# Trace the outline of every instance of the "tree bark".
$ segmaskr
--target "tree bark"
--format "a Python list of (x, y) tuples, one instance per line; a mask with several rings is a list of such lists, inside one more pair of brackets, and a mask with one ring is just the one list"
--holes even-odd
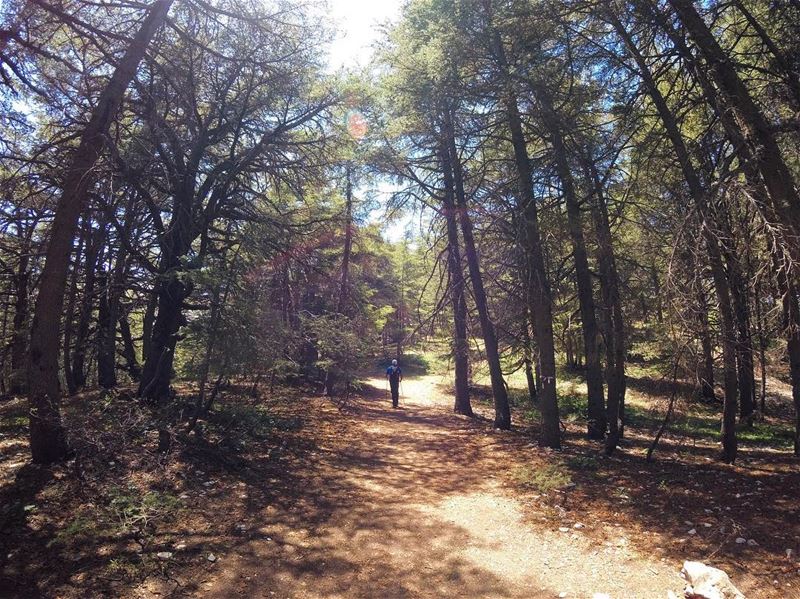
[(500, 361), (496, 331), (490, 314), (476, 247), (471, 219), (468, 212), (467, 200), (464, 186), (462, 165), (456, 148), (454, 127), (450, 110), (445, 108), (444, 126), (452, 170), (458, 217), (461, 229), (464, 246), (476, 307), (478, 311), (486, 355), (489, 368), (495, 413), (494, 426), (505, 431), (511, 428), (511, 417), (506, 386), (503, 377)]
[(682, 136), (677, 122), (658, 86), (643, 56), (630, 35), (613, 12), (609, 9), (606, 14), (638, 67), (640, 76), (647, 92), (656, 108), (679, 163), (693, 201), (701, 219), (701, 232), (708, 251), (712, 275), (718, 299), (722, 323), (722, 338), (725, 393), (722, 424), (722, 460), (731, 464), (736, 460), (737, 444), (735, 426), (737, 410), (736, 331), (729, 284), (722, 260), (722, 250), (709, 221), (711, 215), (705, 192)]
[(72, 372), (72, 357), (71, 353), (74, 324), (75, 308), (77, 300), (78, 286), (78, 265), (80, 264), (87, 232), (85, 227), (79, 238), (72, 269), (71, 278), (64, 319), (63, 352), (62, 361), (67, 392), (70, 396), (77, 392), (77, 387)]
[[(509, 83), (503, 98), (506, 120), (511, 134), (517, 178), (517, 191), (525, 229), (525, 241), (530, 276), (528, 301), (533, 318), (534, 330), (540, 357), (541, 388), (539, 399), (542, 422), (539, 444), (553, 448), (560, 448), (560, 426), (556, 388), (555, 347), (554, 341), (551, 297), (538, 221), (538, 211), (533, 191), (532, 172), (516, 96), (513, 89)], [(507, 74), (507, 65), (501, 57), (502, 70)], [(497, 55), (504, 57), (501, 45)], [(498, 36), (496, 46), (501, 43)]]
[(607, 391), (606, 422), (608, 429), (605, 451), (609, 454), (615, 450), (619, 442), (621, 430), (619, 424), (623, 415), (626, 386), (625, 364), (626, 358), (626, 345), (619, 277), (617, 269), (608, 209), (608, 203), (601, 178), (590, 154), (586, 160), (594, 192), (591, 210), (597, 242), (597, 259), (600, 276), (600, 285), (606, 331), (605, 337), (606, 347), (606, 377)]
[(733, 4), (744, 17), (762, 42), (772, 55), (776, 66), (783, 77), (789, 92), (789, 99), (794, 110), (800, 110), (800, 80), (796, 72), (792, 67), (790, 58), (780, 49), (752, 12), (747, 8), (741, 0), (733, 0)]
[(588, 404), (587, 421), (587, 435), (590, 440), (601, 440), (605, 438), (606, 424), (605, 403), (601, 368), (599, 339), (593, 292), (579, 203), (571, 170), (566, 146), (559, 120), (559, 116), (553, 108), (549, 98), (543, 93), (539, 93), (539, 99), (544, 109), (543, 118), (548, 124), (555, 164), (566, 206), (568, 225), (572, 246), (586, 362), (586, 375)]
[(97, 358), (98, 378), (98, 384), (105, 389), (110, 389), (116, 386), (116, 353), (115, 349), (116, 327), (116, 315), (113, 307), (114, 301), (112, 294), (113, 283), (112, 279), (106, 271), (102, 270), (98, 277), (98, 283), (101, 291), (98, 306)]
[(465, 282), (463, 274), (458, 233), (458, 225), (455, 214), (455, 192), (449, 150), (444, 142), (440, 150), (440, 158), (444, 183), (443, 208), (448, 240), (448, 255), (447, 260), (450, 277), (450, 292), (454, 323), (455, 402), (454, 409), (455, 413), (469, 416), (473, 416), (469, 395), (469, 376), (467, 326), (467, 314), (465, 294)]
[(87, 249), (85, 254), (84, 271), (84, 282), (78, 318), (78, 323), (73, 351), (71, 369), (76, 391), (86, 386), (86, 357), (89, 344), (89, 334), (94, 308), (96, 272), (97, 264), (106, 236), (105, 226), (101, 223), (97, 231), (87, 237)]
[(79, 145), (71, 157), (52, 225), (32, 324), (29, 381), (30, 415), (30, 442), (33, 461), (37, 463), (51, 463), (63, 459), (68, 453), (66, 435), (61, 422), (58, 371), (58, 341), (69, 260), (79, 216), (84, 209), (87, 199), (87, 193), (92, 181), (91, 170), (99, 158), (107, 131), (121, 104), (126, 90), (153, 36), (164, 22), (172, 0), (155, 0), (149, 7), (143, 22), (114, 71), (108, 84), (98, 99), (89, 122), (81, 135)]
[(132, 381), (138, 381), (141, 374), (141, 369), (137, 359), (136, 349), (131, 332), (129, 321), (129, 316), (127, 310), (123, 310), (123, 313), (119, 317), (119, 329), (122, 340), (122, 354), (125, 361), (126, 368)]
[(182, 280), (179, 273), (171, 271), (164, 275), (159, 288), (157, 313), (153, 327), (153, 331), (143, 369), (137, 394), (141, 398), (152, 404), (163, 403), (169, 396), (173, 370), (174, 354), (180, 328), (185, 322), (183, 311), (183, 302), (191, 294), (191, 283)]
[(731, 58), (727, 56), (698, 12), (691, 0), (668, 0), (669, 4), (678, 14), (691, 39), (704, 59), (716, 87), (714, 91), (720, 95), (725, 105), (729, 107), (737, 123), (741, 136), (748, 145), (753, 162), (761, 176), (771, 204), (768, 220), (776, 219), (787, 228), (785, 240), (795, 260), (800, 256), (800, 198), (791, 172), (787, 166), (769, 123), (755, 102), (738, 74)]

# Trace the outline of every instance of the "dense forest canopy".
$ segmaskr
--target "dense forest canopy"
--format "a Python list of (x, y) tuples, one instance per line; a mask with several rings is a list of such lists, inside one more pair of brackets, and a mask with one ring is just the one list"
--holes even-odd
[[(524, 372), (528, 399), (540, 413), (539, 443), (556, 449), (561, 444), (558, 381), (562, 368), (583, 370), (586, 434), (612, 453), (625, 435), (626, 365), (649, 362), (696, 387), (695, 398), (719, 407), (723, 461), (737, 459), (737, 431), (767, 417), (767, 378), (782, 377), (791, 385), (795, 416), (794, 453), (800, 455), (800, 314), (796, 261), (800, 256), (800, 123), (800, 6), (794, 1), (694, 2), (687, 0), (612, 2), (531, 0), (410, 0), (397, 21), (386, 28), (368, 69), (332, 72), (324, 57), (333, 32), (321, 28), (319, 7), (286, 1), (156, 0), (152, 2), (6, 1), (0, 40), (2, 340), (0, 385), (4, 394), (30, 397), (30, 445), (35, 462), (56, 462), (70, 453), (69, 434), (61, 422), (61, 398), (91, 387), (123, 388), (154, 409), (179, 400), (178, 381), (195, 383), (188, 429), (212, 409), (221, 385), (232, 378), (310, 381), (331, 396), (347, 394), (367, 365), (433, 342), (454, 368), (455, 411), (472, 415), (471, 392), (478, 371), (488, 376), (498, 429), (513, 426), (508, 377)], [(407, 231), (398, 241), (381, 233), (387, 224)]]

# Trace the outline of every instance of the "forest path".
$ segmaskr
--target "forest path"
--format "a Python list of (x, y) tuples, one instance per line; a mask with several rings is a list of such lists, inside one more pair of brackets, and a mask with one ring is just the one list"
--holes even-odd
[[(518, 496), (504, 485), (512, 468), (524, 463), (527, 445), (519, 445), (519, 435), (494, 431), (486, 420), (462, 418), (451, 413), (452, 399), (435, 376), (404, 380), (400, 409), (392, 409), (383, 379), (370, 380), (372, 388), (344, 418), (345, 423), (327, 432), (310, 456), (303, 476), (290, 482), (294, 498), (287, 506), (261, 505), (249, 515), (246, 537), (216, 565), (216, 575), (204, 585), (202, 596), (305, 597), (496, 597), (519, 598), (590, 597), (600, 593), (615, 598), (658, 598), (682, 587), (674, 566), (637, 554), (616, 529), (613, 541), (600, 545), (583, 536), (581, 528), (554, 528), (552, 523), (533, 524), (525, 518), (525, 503), (536, 499)], [(575, 524), (581, 520), (579, 507), (570, 512)]]

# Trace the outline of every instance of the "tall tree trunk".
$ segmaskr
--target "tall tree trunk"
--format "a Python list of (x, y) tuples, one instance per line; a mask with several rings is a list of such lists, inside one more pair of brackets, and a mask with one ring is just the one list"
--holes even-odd
[(586, 375), (588, 404), (587, 435), (589, 439), (600, 440), (605, 439), (606, 418), (601, 367), (599, 339), (591, 277), (583, 231), (583, 226), (579, 203), (569, 162), (567, 149), (559, 121), (559, 117), (546, 94), (539, 92), (539, 98), (544, 108), (543, 116), (548, 125), (556, 168), (561, 184), (567, 212), (568, 227), (572, 244), (586, 363)]
[(646, 61), (630, 35), (616, 16), (611, 10), (607, 10), (607, 15), (638, 67), (640, 76), (647, 92), (656, 108), (679, 163), (693, 201), (702, 221), (701, 230), (707, 249), (721, 316), (725, 398), (723, 407), (722, 434), (723, 451), (721, 457), (725, 462), (734, 463), (737, 451), (737, 444), (735, 427), (737, 408), (736, 331), (729, 284), (722, 259), (722, 250), (709, 221), (712, 215), (708, 205), (706, 194), (679, 129), (678, 124), (652, 74)]
[(84, 280), (83, 291), (81, 299), (72, 360), (72, 373), (76, 389), (82, 389), (86, 384), (86, 357), (89, 344), (89, 337), (91, 322), (93, 317), (95, 294), (95, 287), (97, 263), (105, 241), (106, 233), (105, 226), (102, 222), (96, 232), (88, 237), (84, 266)]
[(511, 134), (516, 172), (518, 197), (525, 231), (525, 244), (529, 265), (530, 281), (527, 287), (531, 291), (528, 300), (534, 323), (534, 332), (539, 350), (541, 391), (538, 397), (542, 419), (540, 445), (560, 449), (560, 426), (556, 388), (555, 347), (554, 341), (551, 297), (538, 221), (538, 211), (533, 191), (532, 171), (515, 92), (511, 85), (501, 40), (496, 36), (495, 45), (507, 83), (503, 100), (506, 120)]
[(97, 341), (97, 354), (98, 384), (105, 389), (110, 389), (116, 386), (117, 382), (116, 377), (116, 311), (113, 307), (115, 301), (113, 297), (113, 283), (112, 278), (105, 270), (101, 270), (97, 280), (101, 291), (98, 304)]
[(158, 289), (158, 306), (152, 334), (141, 377), (137, 395), (148, 402), (154, 404), (163, 403), (169, 396), (173, 370), (174, 354), (180, 328), (186, 323), (183, 313), (183, 302), (190, 295), (192, 287), (188, 281), (183, 281), (177, 271), (164, 275)]
[(62, 361), (67, 392), (70, 395), (74, 395), (77, 391), (77, 387), (72, 372), (72, 354), (71, 354), (75, 312), (78, 290), (79, 264), (80, 264), (84, 246), (88, 231), (87, 227), (83, 227), (82, 232), (79, 238), (74, 260), (72, 267), (71, 278), (68, 294), (64, 320), (63, 349)]
[(739, 419), (751, 425), (755, 410), (754, 385), (755, 380), (752, 341), (750, 329), (750, 319), (749, 300), (745, 281), (736, 257), (726, 252), (729, 273), (731, 280), (731, 293), (737, 332), (736, 347), (739, 393), (740, 398), (739, 405)]
[(455, 192), (449, 150), (444, 142), (440, 150), (440, 158), (444, 183), (443, 212), (446, 224), (448, 243), (447, 261), (450, 278), (450, 292), (454, 323), (455, 402), (454, 409), (455, 413), (469, 416), (473, 415), (469, 395), (469, 376), (467, 326), (467, 314), (465, 294), (465, 282), (463, 274), (458, 233), (458, 225), (455, 214)]
[(591, 155), (586, 155), (586, 161), (594, 192), (591, 210), (597, 242), (597, 260), (600, 273), (600, 285), (606, 331), (606, 375), (607, 393), (606, 420), (609, 434), (606, 440), (606, 453), (612, 453), (619, 442), (621, 432), (620, 423), (623, 415), (626, 390), (626, 378), (625, 371), (626, 349), (625, 332), (619, 281), (608, 209), (608, 204), (602, 181)]
[(172, 0), (155, 0), (149, 7), (145, 18), (95, 105), (89, 122), (81, 134), (79, 144), (71, 157), (52, 225), (33, 319), (31, 337), (29, 387), (30, 407), (30, 441), (33, 461), (37, 463), (50, 463), (63, 459), (68, 453), (66, 435), (61, 422), (58, 371), (58, 347), (60, 326), (69, 261), (79, 216), (85, 207), (89, 188), (92, 182), (91, 171), (100, 156), (106, 133), (122, 102), (126, 90), (153, 36), (164, 22)]
[(478, 312), (489, 370), (495, 410), (494, 427), (507, 431), (511, 426), (511, 416), (506, 387), (501, 368), (496, 331), (490, 315), (476, 245), (474, 240), (473, 227), (468, 211), (461, 161), (456, 147), (454, 127), (450, 110), (445, 108), (444, 125), (453, 176), (458, 218), (461, 230), (473, 294)]
[(762, 295), (761, 278), (757, 274), (754, 295), (754, 303), (755, 307), (760, 369), (760, 419), (764, 419), (766, 412), (766, 351), (768, 344), (767, 335), (765, 329), (765, 322), (762, 304)]

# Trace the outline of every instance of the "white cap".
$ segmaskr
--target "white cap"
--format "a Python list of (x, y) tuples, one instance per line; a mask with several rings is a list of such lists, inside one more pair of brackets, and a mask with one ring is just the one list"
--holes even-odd
[(392, 360), (392, 365), (395, 366), (398, 364), (398, 361), (395, 359)]

